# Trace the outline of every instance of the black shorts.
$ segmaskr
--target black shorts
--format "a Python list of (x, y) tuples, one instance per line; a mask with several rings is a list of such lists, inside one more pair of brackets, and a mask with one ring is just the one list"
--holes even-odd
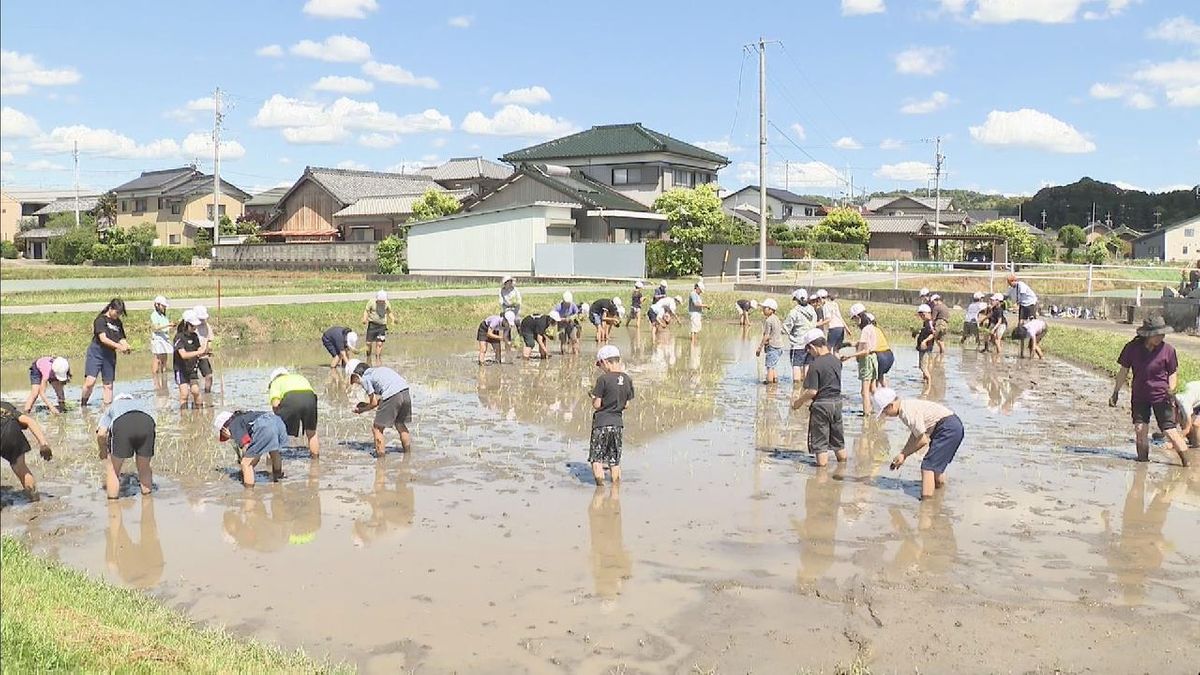
[(4, 425), (0, 435), (0, 456), (10, 464), (14, 462), (20, 457), (31, 450), (29, 441), (19, 424), (14, 421)]
[(190, 369), (174, 369), (174, 380), (176, 384), (180, 386), (191, 383), (198, 383), (202, 377), (198, 366)]
[(808, 432), (808, 449), (811, 454), (819, 454), (844, 449), (844, 440), (841, 399), (837, 400), (818, 400), (811, 403)]
[(477, 342), (498, 343), (501, 341), (489, 338), (488, 334), (489, 330), (485, 322), (481, 322), (477, 330)]
[(588, 463), (600, 463), (612, 466), (620, 466), (623, 442), (623, 426), (604, 426), (592, 428)]
[(962, 325), (962, 331), (963, 337), (979, 337), (979, 325), (977, 321), (964, 321)]
[(407, 425), (411, 423), (412, 413), (412, 404), (409, 390), (404, 390), (380, 402), (373, 422), (374, 426), (385, 429), (399, 425)]
[(301, 432), (316, 431), (318, 418), (316, 393), (309, 391), (293, 391), (284, 395), (274, 413), (284, 421), (289, 436), (296, 437), (300, 436)]
[(526, 347), (531, 349), (537, 347), (537, 339), (538, 335), (532, 332), (527, 332), (521, 331), (520, 335)]
[(559, 323), (559, 340), (564, 343), (570, 341), (579, 333), (580, 327), (579, 323), (573, 319), (569, 319)]
[(368, 343), (381, 342), (385, 342), (387, 334), (387, 326), (382, 324), (372, 323), (367, 323), (366, 338)]
[(210, 359), (202, 357), (198, 359), (197, 365), (200, 377), (208, 377), (212, 376), (213, 372), (212, 364)]
[(1036, 303), (1028, 306), (1019, 306), (1018, 315), (1019, 320), (1030, 320), (1036, 318), (1038, 315), (1038, 306)]
[(109, 452), (115, 457), (122, 459), (128, 459), (135, 456), (142, 457), (153, 457), (156, 437), (156, 423), (150, 415), (141, 411), (130, 411), (117, 418), (109, 431)]
[(1164, 432), (1176, 428), (1175, 413), (1175, 406), (1172, 399), (1153, 403), (1133, 402), (1131, 406), (1132, 420), (1134, 424), (1149, 424), (1152, 413), (1160, 430)]

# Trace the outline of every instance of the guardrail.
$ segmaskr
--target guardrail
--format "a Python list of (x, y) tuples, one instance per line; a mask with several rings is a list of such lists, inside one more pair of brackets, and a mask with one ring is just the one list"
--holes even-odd
[[(1178, 288), (1191, 268), (1143, 265), (1086, 265), (1062, 263), (999, 263), (891, 260), (768, 259), (766, 265), (768, 280), (785, 280), (809, 286), (824, 285), (853, 285), (893, 289), (929, 287), (951, 284), (979, 288), (985, 281), (990, 292), (1005, 288), (1007, 274), (1015, 273), (1039, 292), (1058, 295), (1085, 295), (1090, 298), (1099, 293), (1138, 298), (1138, 303), (1147, 289), (1156, 295), (1163, 287)], [(752, 281), (759, 278), (763, 264), (760, 258), (739, 258), (736, 263), (735, 282)]]

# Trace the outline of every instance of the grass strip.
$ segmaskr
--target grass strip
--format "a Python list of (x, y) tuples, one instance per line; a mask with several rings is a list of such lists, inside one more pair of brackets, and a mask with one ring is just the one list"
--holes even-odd
[(13, 537), (0, 537), (0, 605), (0, 658), (4, 672), (120, 672), (125, 673), (178, 672), (222, 673), (227, 672), (353, 672), (345, 666), (331, 666), (314, 661), (299, 651), (290, 652), (237, 638), (222, 630), (200, 627), (146, 595), (107, 584), (34, 555)]

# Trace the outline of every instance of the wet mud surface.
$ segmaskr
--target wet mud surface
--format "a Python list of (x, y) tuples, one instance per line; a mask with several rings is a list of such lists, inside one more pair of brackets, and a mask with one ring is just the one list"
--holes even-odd
[[(681, 332), (657, 345), (648, 332), (614, 331), (638, 390), (626, 419), (622, 486), (596, 488), (586, 463), (595, 344), (584, 339), (584, 356), (477, 367), (471, 335), (390, 341), (385, 360), (413, 382), (414, 450), (405, 456), (392, 432), (386, 459), (371, 459), (369, 419), (352, 415), (344, 378), (330, 377), (320, 345), (219, 354), (215, 407), (265, 408), (266, 376), (275, 365), (297, 366), (319, 390), (322, 457), (313, 463), (298, 440), (284, 458), (285, 479), (245, 490), (233, 476), (234, 452), (211, 437), (212, 409), (178, 411), (174, 391), (155, 390), (144, 358), (121, 359), (117, 389), (155, 399), (160, 434), (153, 498), (137, 497), (136, 478), (126, 476), (126, 498), (107, 503), (91, 436), (99, 408), (52, 418), (42, 412), (57, 458), (30, 461), (46, 497), (29, 504), (3, 468), (0, 525), (38, 552), (122, 585), (140, 588), (202, 622), (227, 625), (234, 633), (353, 663), (368, 672), (692, 673), (826, 671), (861, 659), (876, 672), (1196, 672), (1200, 659), (1200, 480), (1159, 447), (1148, 464), (1135, 464), (1128, 410), (1107, 408), (1108, 382), (1061, 361), (1021, 362), (949, 348), (925, 396), (943, 401), (962, 416), (968, 432), (941, 498), (921, 503), (916, 461), (893, 473), (887, 463), (907, 439), (900, 421), (863, 423), (853, 362), (843, 372), (849, 464), (819, 470), (805, 452), (806, 412), (791, 412), (791, 378), (770, 389), (759, 384), (762, 365), (753, 355), (757, 331), (712, 325), (694, 347)], [(913, 350), (898, 347), (893, 383), (905, 396), (922, 393)], [(5, 399), (24, 400), (27, 364), (7, 364), (2, 373)]]

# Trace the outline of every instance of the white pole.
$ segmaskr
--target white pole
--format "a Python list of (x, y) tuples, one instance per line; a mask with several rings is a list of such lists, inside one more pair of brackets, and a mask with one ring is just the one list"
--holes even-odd
[(80, 222), (79, 187), (79, 159), (78, 140), (74, 141), (73, 155), (74, 165), (74, 206), (75, 226), (79, 228)]
[(940, 151), (940, 135), (935, 140), (935, 231), (940, 231), (941, 225), (940, 216), (941, 212), (940, 201), (940, 176), (942, 168), (943, 157)]
[(220, 143), (221, 107), (220, 88), (216, 87), (214, 94), (214, 127), (213, 132), (214, 154), (213, 195), (213, 211), (211, 219), (213, 226), (213, 235), (212, 240), (214, 244), (219, 243), (220, 229), (220, 154), (219, 147)]
[(893, 260), (893, 274), (894, 290), (899, 290), (899, 260)]
[(759, 60), (759, 230), (759, 277), (760, 281), (766, 281), (767, 275), (767, 138), (766, 95), (765, 83), (766, 71), (765, 42), (761, 36), (758, 42)]

